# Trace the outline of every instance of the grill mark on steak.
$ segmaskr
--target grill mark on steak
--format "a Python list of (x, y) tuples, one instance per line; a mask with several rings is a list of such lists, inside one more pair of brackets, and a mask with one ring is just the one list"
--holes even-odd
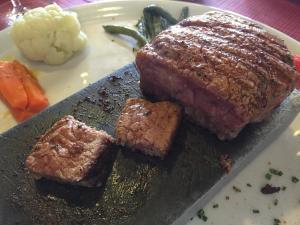
[[(243, 19), (217, 12), (213, 12), (206, 15), (193, 17), (184, 20), (177, 25), (173, 26), (159, 34), (153, 41), (137, 53), (137, 65), (141, 73), (141, 87), (149, 94), (164, 93), (174, 99), (180, 99), (181, 103), (191, 109), (197, 100), (191, 103), (185, 102), (181, 96), (186, 94), (186, 90), (169, 87), (165, 87), (166, 91), (160, 91), (154, 88), (147, 87), (147, 83), (154, 85), (143, 76), (143, 72), (150, 74), (145, 68), (150, 64), (154, 74), (158, 71), (152, 68), (163, 68), (178, 79), (180, 76), (189, 88), (188, 81), (194, 82), (199, 88), (205, 89), (212, 96), (208, 98), (226, 101), (233, 107), (232, 111), (242, 117), (241, 121), (260, 121), (267, 112), (279, 104), (293, 89), (298, 76), (292, 63), (291, 54), (281, 40), (268, 33), (259, 26)], [(212, 123), (216, 119), (201, 119), (201, 124), (207, 120), (212, 124), (208, 127), (218, 130)], [(167, 74), (170, 85), (178, 84)], [(203, 114), (203, 118), (211, 116), (208, 112)], [(228, 128), (230, 135), (236, 132)], [(164, 77), (158, 80), (166, 82)], [(194, 88), (191, 92), (198, 92)], [(224, 123), (221, 127), (228, 127)], [(239, 122), (241, 127), (243, 122)]]
[[(266, 96), (266, 93), (274, 94), (265, 90), (267, 89), (269, 80), (272, 80), (271, 88), (288, 89), (287, 83), (296, 76), (288, 75), (295, 73), (292, 67), (270, 55), (262, 51), (252, 51), (240, 48), (236, 43), (227, 43), (221, 38), (214, 38), (201, 33), (201, 29), (196, 31), (190, 31), (188, 26), (183, 32), (178, 32), (179, 28), (173, 27), (174, 30), (172, 30), (164, 36), (163, 42), (159, 39), (153, 41), (153, 46), (157, 48), (157, 53), (163, 57), (167, 57), (172, 60), (177, 60), (179, 51), (183, 48), (188, 48), (187, 54), (192, 55), (199, 55), (198, 51), (201, 51), (201, 55), (205, 56), (207, 66), (213, 71), (202, 71), (200, 66), (200, 74), (211, 73), (218, 73), (223, 74), (226, 78), (230, 77), (233, 79), (227, 80), (229, 84), (233, 83), (232, 86), (240, 85), (239, 86), (244, 88), (232, 91), (234, 93), (229, 93), (228, 98), (229, 99), (235, 102), (248, 101), (251, 107), (245, 108), (243, 110), (255, 113), (255, 108), (267, 107), (266, 103), (266, 99), (270, 99), (274, 96)], [(186, 62), (186, 53), (180, 56), (181, 59), (178, 68), (186, 69), (190, 69), (190, 63)], [(253, 88), (248, 85), (245, 86), (244, 76), (247, 75), (247, 80), (251, 80), (258, 88), (252, 91)], [(184, 45), (180, 45), (186, 36), (196, 37)], [(204, 77), (205, 82), (213, 88), (212, 79), (208, 79), (212, 76)], [(254, 91), (259, 91), (262, 97), (251, 97)], [(178, 40), (174, 39), (170, 34), (176, 33)], [(236, 91), (242, 93), (240, 97), (236, 95)], [(269, 78), (269, 74), (273, 74), (273, 78)], [(226, 69), (224, 74), (224, 65), (226, 65)], [(227, 46), (220, 44), (225, 42)], [(248, 95), (248, 100), (244, 98)], [(196, 48), (196, 52), (192, 50)], [(192, 71), (196, 69), (193, 67)], [(252, 73), (248, 71), (253, 71)]]
[[(250, 26), (246, 29), (238, 26), (233, 26), (223, 22), (214, 20), (214, 22), (212, 25), (212, 21), (203, 21), (199, 25), (199, 21), (193, 21), (193, 17), (178, 24), (185, 27), (193, 27), (197, 29), (206, 28), (207, 31), (211, 31), (218, 36), (218, 34), (225, 39), (225, 35), (229, 36), (229, 37), (232, 42), (236, 42), (240, 40), (243, 41), (248, 41), (254, 44), (255, 48), (259, 47), (273, 55), (274, 54), (279, 54), (279, 56), (283, 56), (287, 53), (285, 46), (278, 39), (271, 35), (265, 34), (266, 32), (260, 28), (259, 31), (251, 29), (255, 26)], [(286, 60), (291, 57), (289, 57), (284, 59)], [(289, 63), (293, 63), (290, 60)], [(234, 18), (231, 17), (232, 21)], [(276, 41), (273, 40), (276, 39)]]
[(64, 183), (71, 183), (76, 185), (91, 186), (89, 187), (101, 185), (105, 178), (105, 173), (106, 161), (111, 154), (112, 150), (111, 148), (114, 141), (114, 139), (104, 131), (98, 131), (76, 120), (71, 116), (65, 116), (57, 122), (43, 135), (40, 138), (34, 147), (31, 153), (27, 158), (25, 164), (29, 171), (39, 177), (43, 177)]
[[(195, 68), (191, 68), (199, 71), (200, 73), (204, 82), (205, 82), (205, 85), (209, 85), (213, 88), (211, 76), (204, 76), (205, 74), (210, 73), (215, 73), (222, 72), (223, 74), (222, 68), (218, 69), (219, 64), (221, 67), (223, 64), (227, 64), (230, 69), (229, 72), (237, 76), (241, 74), (245, 74), (245, 72), (241, 71), (237, 71), (235, 56), (231, 56), (234, 58), (229, 62), (225, 62), (221, 59), (220, 58), (222, 54), (225, 61), (229, 61), (230, 59), (228, 58), (229, 54), (225, 55), (220, 51), (216, 49), (213, 50), (213, 52), (209, 49), (202, 46), (200, 54), (198, 53), (193, 54), (196, 55), (202, 55), (203, 59), (205, 59), (205, 63), (207, 64), (205, 68), (201, 67)], [(229, 83), (236, 82), (235, 80), (239, 80), (243, 83), (245, 83), (242, 79), (238, 78), (228, 79), (227, 77), (229, 76), (224, 76), (224, 79), (218, 78), (214, 78), (214, 83), (219, 82), (225, 82)], [(181, 69), (189, 69), (188, 61), (187, 59), (186, 61), (184, 56), (180, 61), (180, 62), (177, 66)], [(189, 46), (191, 49), (195, 48), (200, 47), (200, 45), (194, 46), (194, 44)], [(197, 64), (199, 62), (195, 61), (193, 63)], [(166, 55), (163, 55), (160, 57), (166, 57)], [(251, 87), (255, 87), (254, 85), (250, 85)], [(174, 60), (176, 60), (176, 56), (175, 55)], [(202, 69), (209, 69), (204, 71)], [(228, 98), (230, 98), (230, 92)], [(162, 53), (165, 54), (164, 50)], [(168, 57), (170, 55), (168, 54), (167, 54)], [(158, 53), (160, 53), (159, 50)], [(183, 68), (181, 66), (182, 64)], [(226, 94), (225, 91), (224, 94)]]
[[(293, 68), (292, 68), (284, 63), (285, 61), (283, 56), (279, 60), (284, 61), (279, 65), (277, 64), (278, 60), (276, 56), (272, 55), (267, 52), (263, 51), (265, 49), (259, 49), (260, 46), (255, 45), (255, 48), (249, 45), (245, 45), (241, 48), (242, 42), (232, 42), (224, 41), (221, 35), (215, 38), (211, 37), (200, 28), (196, 31), (192, 30), (191, 32), (188, 28), (182, 32), (178, 33), (177, 36), (179, 39), (176, 44), (176, 40), (172, 40), (172, 42), (175, 46), (178, 42), (184, 42), (180, 38), (184, 39), (186, 35), (194, 36), (196, 35), (202, 38), (194, 39), (191, 41), (187, 42), (186, 47), (189, 45), (190, 49), (194, 49), (195, 41), (200, 45), (195, 47), (202, 47), (203, 49), (207, 47), (209, 51), (213, 51), (213, 55), (217, 49), (221, 54), (232, 54), (233, 59), (231, 63), (235, 63), (237, 60), (235, 56), (239, 58), (242, 57), (248, 60), (240, 60), (240, 63), (244, 63), (253, 70), (259, 69), (261, 70), (257, 72), (266, 71), (264, 76), (268, 75), (268, 70), (273, 68), (273, 66), (278, 67), (273, 72), (284, 72), (288, 70), (292, 73), (294, 72)], [(164, 53), (168, 52), (163, 56), (170, 56), (173, 58), (177, 58), (178, 56), (176, 53), (172, 55), (171, 52), (173, 53), (178, 49), (173, 49), (173, 52), (171, 46), (167, 52), (165, 49), (161, 52), (157, 53)], [(156, 47), (166, 47), (159, 42), (160, 45), (156, 46), (156, 42), (154, 40), (153, 45)], [(165, 42), (169, 43), (167, 38)], [(266, 59), (269, 63), (265, 63)], [(283, 73), (287, 75), (290, 73)], [(284, 78), (279, 76), (282, 80)], [(288, 79), (292, 79), (289, 76)], [(168, 35), (165, 36), (168, 38)], [(249, 63), (246, 61), (250, 61)]]
[[(240, 47), (250, 49), (248, 50), (256, 51), (258, 47), (259, 49), (268, 53), (275, 56), (276, 58), (280, 60), (284, 60), (284, 62), (288, 62), (286, 56), (286, 52), (287, 51), (282, 48), (270, 43), (266, 40), (265, 39), (257, 38), (254, 34), (240, 31), (241, 30), (229, 29), (225, 29), (221, 27), (212, 27), (211, 33), (216, 33), (221, 36), (229, 42), (239, 42), (240, 46)], [(246, 37), (248, 38), (243, 38)]]
[[(247, 73), (247, 80), (243, 79), (237, 79), (243, 87), (243, 83), (248, 83), (249, 80), (255, 83), (255, 80), (259, 79), (261, 81), (259, 88), (264, 93), (268, 87), (272, 86), (271, 89), (275, 88), (286, 89), (288, 84), (293, 80), (293, 76), (287, 76), (290, 74), (285, 72), (288, 71), (292, 68), (283, 63), (279, 63), (282, 65), (278, 67), (276, 62), (279, 62), (275, 58), (267, 53), (259, 53), (255, 55), (248, 51), (244, 51), (244, 49), (240, 49), (236, 46), (237, 47), (227, 46), (220, 46), (217, 51), (221, 53), (226, 52), (235, 56), (235, 59), (240, 56), (245, 60), (238, 62), (235, 66), (235, 68), (239, 67), (244, 68), (243, 73)], [(250, 88), (254, 85), (246, 85), (245, 88), (249, 89)], [(281, 76), (281, 74), (288, 75), (286, 76)], [(273, 92), (268, 92), (273, 95)], [(290, 71), (291, 74), (294, 71)], [(256, 73), (259, 76), (255, 76)], [(255, 73), (250, 72), (254, 71)], [(276, 76), (273, 75), (276, 74)]]
[(115, 132), (117, 141), (119, 144), (128, 146), (134, 150), (138, 150), (146, 154), (154, 156), (158, 156), (162, 159), (168, 154), (177, 129), (181, 120), (182, 110), (178, 105), (167, 101), (153, 103), (143, 99), (133, 98), (127, 99), (124, 107), (118, 120), (117, 120)]
[[(222, 12), (218, 12), (214, 11), (215, 12), (210, 12), (206, 14), (201, 17), (202, 22), (202, 26), (206, 26), (215, 27), (220, 26), (227, 29), (232, 29), (241, 31), (244, 33), (250, 32), (251, 33), (258, 37), (263, 38), (267, 40), (271, 43), (275, 45), (280, 46), (283, 48), (285, 48), (284, 42), (278, 38), (271, 34), (266, 32), (264, 29), (257, 24), (254, 23), (237, 16), (228, 14)], [(191, 25), (193, 23), (198, 25), (199, 27), (199, 17), (196, 16), (181, 22), (183, 24)]]

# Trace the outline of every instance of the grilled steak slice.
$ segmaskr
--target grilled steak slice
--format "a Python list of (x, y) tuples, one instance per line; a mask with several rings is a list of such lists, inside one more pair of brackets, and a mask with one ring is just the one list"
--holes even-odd
[(97, 186), (101, 185), (102, 171), (95, 171), (95, 169), (103, 169), (104, 163), (110, 153), (110, 149), (114, 139), (104, 131), (98, 131), (85, 125), (85, 124), (76, 120), (71, 116), (66, 116), (57, 122), (43, 135), (40, 138), (34, 147), (31, 153), (26, 160), (26, 166), (29, 170), (31, 172), (38, 177), (43, 177), (55, 180), (59, 182), (87, 186)]
[(117, 142), (122, 145), (126, 145), (135, 150), (136, 149), (146, 154), (153, 156), (157, 156), (163, 159), (167, 154), (170, 148), (174, 136), (181, 119), (181, 108), (176, 104), (166, 101), (154, 103), (141, 99), (128, 99), (116, 125), (116, 134)]
[(288, 96), (294, 88), (297, 80), (297, 73), (293, 64), (291, 54), (283, 42), (256, 24), (236, 16), (220, 12), (212, 12), (199, 16), (190, 17), (162, 32), (149, 44), (137, 52), (136, 63), (141, 75), (140, 85), (144, 94), (153, 96), (161, 100), (170, 99), (178, 101), (184, 108), (186, 113), (194, 122), (211, 130), (221, 139), (231, 139), (237, 136), (240, 131), (246, 124), (263, 120), (266, 116)]

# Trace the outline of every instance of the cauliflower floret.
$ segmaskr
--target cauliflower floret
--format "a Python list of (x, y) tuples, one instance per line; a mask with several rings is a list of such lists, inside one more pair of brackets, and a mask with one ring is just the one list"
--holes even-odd
[(63, 11), (57, 4), (52, 4), (43, 8), (39, 7), (28, 11), (14, 22), (11, 32), (12, 37), (15, 43), (22, 53), (28, 58), (35, 61), (42, 61), (48, 64), (61, 64), (68, 60), (74, 53), (80, 50), (85, 46), (87, 38), (85, 34), (79, 29), (81, 29), (76, 12)]

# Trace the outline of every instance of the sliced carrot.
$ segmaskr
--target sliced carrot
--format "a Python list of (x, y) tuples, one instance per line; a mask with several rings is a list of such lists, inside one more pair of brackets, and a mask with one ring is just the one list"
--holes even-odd
[(28, 97), (26, 93), (25, 89), (22, 83), (15, 74), (14, 71), (13, 65), (9, 62), (4, 61), (0, 61), (0, 93), (10, 106), (17, 109), (25, 109), (28, 104)]
[(17, 122), (21, 122), (31, 117), (36, 113), (25, 110), (27, 109), (23, 110), (10, 108), (10, 110), (13, 116), (17, 121)]
[(295, 66), (298, 72), (300, 73), (300, 56), (296, 55), (293, 57)]
[(5, 61), (0, 61), (0, 99), (4, 101), (8, 106), (12, 114), (17, 121), (20, 122), (30, 117), (39, 112), (49, 105), (48, 100), (44, 94), (43, 90), (40, 86), (38, 82), (27, 68), (16, 60), (11, 62)]
[(300, 56), (295, 55), (293, 58), (294, 60), (294, 64), (296, 68), (296, 71), (297, 69), (299, 75), (297, 85), (296, 83), (296, 88), (299, 89), (300, 89)]
[(18, 77), (21, 81), (23, 84), (28, 97), (28, 102), (27, 109), (31, 112), (39, 112), (48, 106), (49, 103), (42, 89), (35, 78), (34, 78), (32, 74), (25, 66), (21, 64), (17, 61), (13, 61), (14, 68)]
[(31, 111), (36, 113), (39, 112), (45, 108), (49, 105), (48, 99), (42, 94), (40, 89), (37, 88), (37, 86), (27, 80), (27, 81), (23, 83), (24, 85), (28, 96), (29, 102), (27, 109)]

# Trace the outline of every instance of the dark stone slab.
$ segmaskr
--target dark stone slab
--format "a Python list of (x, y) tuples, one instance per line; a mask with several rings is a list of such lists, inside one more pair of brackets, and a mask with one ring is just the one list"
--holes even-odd
[[(272, 114), (265, 122), (247, 126), (235, 140), (231, 141), (221, 142), (211, 133), (184, 120), (179, 130), (171, 151), (167, 158), (163, 161), (124, 149), (116, 149), (116, 155), (105, 185), (100, 188), (86, 188), (60, 184), (46, 180), (35, 181), (24, 168), (24, 162), (38, 136), (45, 132), (51, 125), (65, 115), (69, 114), (93, 127), (105, 130), (110, 134), (114, 134), (114, 124), (123, 106), (125, 99), (129, 97), (141, 97), (138, 83), (139, 75), (133, 63), (129, 65), (88, 87), (57, 104), (31, 119), (0, 135), (0, 189), (0, 224), (71, 225), (95, 224), (100, 225), (149, 225), (184, 224), (198, 207), (202, 206), (228, 181), (282, 132), (298, 113), (299, 109), (298, 99), (299, 95), (296, 91), (279, 107)], [(218, 157), (222, 154), (229, 154), (233, 161), (232, 172), (228, 174), (219, 166)]]

